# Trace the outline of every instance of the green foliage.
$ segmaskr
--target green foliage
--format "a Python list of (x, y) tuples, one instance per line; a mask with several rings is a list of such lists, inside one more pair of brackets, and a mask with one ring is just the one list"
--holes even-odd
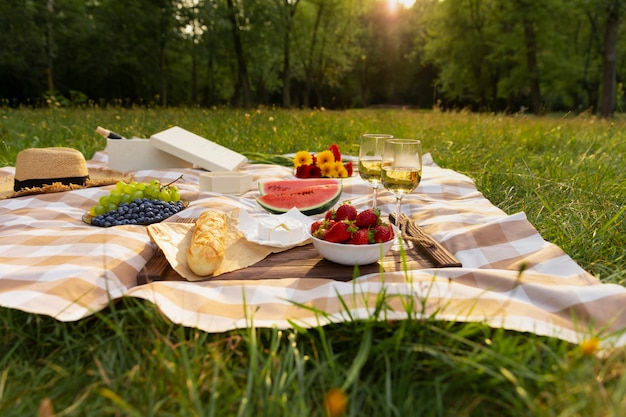
[[(391, 0), (232, 0), (235, 24), (231, 22), (227, 0), (131, 0), (24, 2), (9, 0), (0, 3), (0, 33), (6, 34), (0, 52), (0, 99), (6, 105), (48, 106), (50, 96), (70, 97), (72, 91), (81, 91), (88, 100), (52, 103), (70, 106), (109, 105), (181, 106), (242, 105), (243, 82), (238, 75), (239, 66), (246, 67), (252, 105), (279, 105), (301, 107), (351, 108), (393, 104), (420, 107), (471, 108), (513, 112), (531, 107), (531, 82), (538, 78), (542, 111), (597, 109), (600, 101), (604, 74), (604, 34), (609, 3), (624, 6), (623, 0), (546, 0), (536, 4), (525, 0), (463, 0), (451, 1), (417, 0), (411, 8), (390, 9)], [(626, 36), (617, 39), (617, 80), (623, 80), (626, 69)], [(615, 90), (618, 106), (624, 106), (624, 88)], [(241, 52), (233, 42), (235, 33), (241, 40)], [(626, 24), (622, 17), (620, 34)]]
[[(123, 298), (89, 318), (70, 323), (6, 308), (0, 309), (0, 414), (4, 416), (36, 415), (38, 408), (60, 415), (204, 416), (288, 416), (299, 415), (324, 416), (323, 401), (330, 389), (343, 389), (348, 399), (347, 415), (505, 416), (620, 416), (626, 406), (626, 349), (621, 348), (599, 356), (585, 354), (582, 346), (536, 335), (489, 328), (483, 324), (446, 322), (419, 317), (420, 307), (409, 304), (410, 320), (383, 321), (388, 294), (382, 291), (372, 318), (311, 329), (256, 329), (251, 315), (248, 328), (215, 335), (170, 323), (152, 304), (133, 298)], [(626, 150), (626, 122), (621, 115), (611, 122), (587, 115), (554, 117), (512, 116), (406, 110), (290, 111), (262, 107), (254, 110), (176, 108), (163, 110), (118, 107), (105, 110), (54, 108), (36, 110), (0, 108), (0, 166), (13, 165), (17, 151), (30, 146), (70, 146), (81, 150), (88, 157), (105, 146), (94, 130), (99, 124), (128, 136), (146, 137), (175, 124), (250, 156), (276, 155), (304, 149), (316, 150), (337, 142), (344, 154), (356, 154), (359, 134), (370, 130), (420, 138), (437, 163), (471, 176), (485, 196), (508, 213), (524, 211), (543, 236), (566, 250), (581, 265), (607, 283), (626, 284), (626, 227), (623, 204), (626, 194), (622, 156)]]

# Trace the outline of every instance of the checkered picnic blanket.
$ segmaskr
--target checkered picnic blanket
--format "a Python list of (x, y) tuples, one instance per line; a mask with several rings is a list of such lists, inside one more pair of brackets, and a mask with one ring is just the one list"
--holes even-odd
[[(142, 298), (155, 304), (173, 322), (211, 332), (220, 332), (246, 326), (289, 328), (295, 323), (305, 327), (370, 317), (382, 292), (386, 293), (388, 309), (379, 317), (386, 320), (413, 317), (434, 317), (446, 320), (483, 322), (491, 326), (556, 337), (576, 343), (592, 336), (600, 337), (608, 345), (626, 345), (626, 287), (604, 284), (586, 272), (558, 247), (544, 240), (522, 213), (507, 215), (487, 200), (467, 176), (438, 166), (426, 155), (422, 182), (416, 191), (403, 200), (403, 210), (462, 262), (462, 268), (432, 268), (361, 276), (349, 282), (301, 277), (253, 280), (159, 281), (137, 286), (136, 276), (157, 249), (143, 226), (95, 227), (82, 222), (82, 215), (103, 195), (108, 194), (112, 186), (0, 200), (0, 305), (33, 313), (48, 315), (62, 321), (77, 321), (106, 307), (110, 300), (125, 296)], [(167, 221), (175, 221), (177, 217), (196, 217), (209, 207), (228, 212), (237, 209), (246, 210), (254, 216), (267, 216), (254, 200), (256, 190), (237, 196), (200, 192), (198, 187), (199, 169), (143, 170), (134, 173), (138, 182), (156, 178), (165, 183), (184, 175), (177, 185), (190, 207)], [(358, 210), (370, 204), (370, 187), (357, 176), (345, 180), (342, 200), (351, 200)], [(252, 174), (254, 181), (289, 178), (293, 174), (290, 168), (249, 163), (241, 169)], [(379, 193), (379, 206), (385, 214), (395, 209), (393, 197), (384, 191)], [(88, 162), (89, 167), (107, 166), (107, 153), (97, 152)], [(0, 178), (13, 175), (14, 167), (0, 168)]]

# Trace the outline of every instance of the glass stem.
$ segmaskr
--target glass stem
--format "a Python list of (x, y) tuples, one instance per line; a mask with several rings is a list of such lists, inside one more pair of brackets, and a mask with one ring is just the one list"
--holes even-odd
[(377, 208), (377, 194), (378, 186), (373, 186), (373, 197), (372, 206), (373, 208)]
[(397, 227), (400, 227), (401, 206), (402, 199), (402, 195), (400, 195), (396, 197), (396, 222)]

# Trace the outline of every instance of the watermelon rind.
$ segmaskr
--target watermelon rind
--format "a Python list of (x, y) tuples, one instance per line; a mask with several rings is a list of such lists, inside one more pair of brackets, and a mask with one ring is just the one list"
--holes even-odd
[[(333, 185), (328, 184), (315, 186), (310, 186), (282, 193), (275, 193), (265, 194), (256, 198), (257, 203), (268, 212), (275, 214), (283, 214), (295, 207), (303, 214), (309, 216), (324, 213), (332, 208), (340, 199), (343, 189), (342, 183), (338, 181)], [(325, 191), (330, 191), (333, 190), (332, 194), (323, 195)], [(308, 201), (292, 202), (288, 202), (299, 199)], [(311, 202), (317, 197), (317, 201)]]
[(330, 178), (306, 178), (308, 179), (284, 180), (259, 181), (258, 186), (258, 190), (261, 195), (269, 194), (282, 193), (317, 185), (332, 185), (341, 184), (341, 180)]

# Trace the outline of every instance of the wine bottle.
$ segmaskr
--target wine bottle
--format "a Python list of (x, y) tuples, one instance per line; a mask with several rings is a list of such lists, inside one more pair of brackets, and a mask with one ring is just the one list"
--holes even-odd
[(96, 130), (96, 134), (97, 133), (108, 139), (125, 139), (124, 137), (114, 132), (99, 126), (98, 126)]

